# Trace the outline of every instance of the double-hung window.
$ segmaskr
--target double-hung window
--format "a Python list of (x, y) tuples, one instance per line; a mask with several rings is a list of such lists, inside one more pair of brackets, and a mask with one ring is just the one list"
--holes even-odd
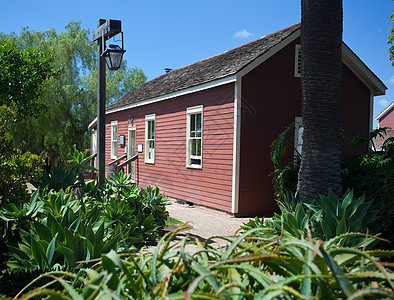
[(186, 166), (192, 168), (202, 168), (202, 145), (203, 123), (203, 106), (197, 106), (193, 107), (187, 108), (187, 130), (186, 153)]
[(112, 121), (111, 124), (111, 159), (116, 159), (117, 157), (117, 150), (118, 132), (118, 122), (116, 121)]
[(146, 115), (145, 118), (145, 163), (154, 163), (155, 157), (155, 114), (150, 114), (152, 115)]

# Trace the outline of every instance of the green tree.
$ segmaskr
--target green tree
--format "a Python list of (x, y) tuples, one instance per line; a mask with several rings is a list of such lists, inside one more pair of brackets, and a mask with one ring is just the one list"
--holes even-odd
[(35, 49), (21, 50), (9, 39), (0, 40), (0, 206), (10, 202), (23, 201), (27, 197), (26, 188), (26, 182), (40, 175), (41, 170), (40, 166), (43, 161), (39, 156), (26, 152), (14, 148), (9, 131), (10, 124), (23, 119), (28, 115), (36, 115), (42, 107), (40, 99), (43, 85), (52, 74), (52, 56), (47, 52), (40, 52)]
[[(147, 78), (142, 69), (138, 68), (128, 68), (126, 60), (123, 60), (119, 70), (115, 71), (107, 71), (106, 78), (106, 104), (108, 105), (121, 97), (140, 85), (145, 82)], [(93, 91), (97, 91), (97, 68), (94, 68), (89, 75), (83, 77), (82, 79), (83, 85), (86, 90)], [(94, 97), (97, 97), (96, 93)]]
[(318, 194), (327, 195), (330, 189), (338, 196), (342, 195), (340, 160), (341, 156), (341, 93), (342, 71), (342, 21), (343, 17), (342, 0), (301, 0), (302, 11), (301, 40), (301, 62), (302, 112), (304, 129), (303, 138), (302, 157), (298, 180), (298, 193), (307, 199), (316, 198)]
[[(92, 42), (89, 30), (82, 28), (80, 22), (73, 21), (65, 26), (65, 32), (58, 33), (53, 29), (45, 31), (33, 31), (26, 27), (18, 35), (14, 34), (7, 35), (22, 47), (28, 49), (32, 47), (36, 47), (42, 50), (50, 50), (55, 56), (53, 66), (57, 71), (57, 76), (52, 78), (43, 88), (43, 104), (47, 109), (36, 116), (20, 120), (12, 126), (11, 131), (14, 144), (24, 150), (47, 156), (51, 162), (58, 163), (60, 159), (64, 160), (73, 153), (74, 149), (85, 149), (89, 147), (89, 136), (86, 129), (96, 115), (97, 90), (96, 51), (96, 44)], [(114, 73), (108, 71), (107, 82), (108, 88), (107, 95), (110, 100), (121, 96), (145, 81), (146, 77), (140, 69), (128, 69), (125, 62), (121, 69)]]

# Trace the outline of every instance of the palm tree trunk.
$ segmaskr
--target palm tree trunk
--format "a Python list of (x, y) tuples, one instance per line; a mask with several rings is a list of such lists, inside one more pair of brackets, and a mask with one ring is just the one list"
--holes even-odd
[(342, 0), (301, 0), (302, 12), (301, 39), (301, 74), (302, 96), (302, 113), (304, 130), (303, 137), (302, 158), (298, 181), (298, 192), (309, 201), (319, 194), (326, 195), (330, 189), (338, 196), (342, 195), (340, 167), (341, 145), (341, 100), (342, 78), (342, 21), (343, 17)]

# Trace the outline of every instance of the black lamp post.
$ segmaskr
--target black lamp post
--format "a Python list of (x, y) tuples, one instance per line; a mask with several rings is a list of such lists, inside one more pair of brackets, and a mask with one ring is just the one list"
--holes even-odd
[[(97, 26), (93, 33), (93, 41), (97, 41), (98, 57), (98, 91), (97, 114), (97, 148), (98, 186), (100, 186), (104, 183), (105, 175), (105, 113), (106, 91), (106, 71), (105, 62), (106, 62), (110, 70), (115, 70), (119, 69), (125, 50), (123, 48), (123, 33), (121, 30), (121, 21), (117, 20), (109, 20), (99, 19)], [(109, 45), (106, 49), (106, 41), (120, 33), (122, 34), (122, 48), (117, 45)]]

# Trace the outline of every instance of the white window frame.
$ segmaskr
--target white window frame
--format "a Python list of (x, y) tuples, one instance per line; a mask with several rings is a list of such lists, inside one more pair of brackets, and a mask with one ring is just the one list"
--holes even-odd
[[(156, 116), (155, 114), (145, 115), (145, 163), (155, 164), (155, 153), (156, 143), (155, 139), (156, 135), (156, 123), (155, 118), (156, 120)], [(149, 122), (153, 122), (151, 121), (155, 122), (153, 124), (153, 138), (148, 138), (148, 126)], [(153, 147), (154, 148), (150, 147), (152, 140), (153, 142)], [(149, 157), (149, 153), (152, 153), (151, 157)]]
[[(302, 136), (304, 128), (303, 125), (303, 121), (302, 117), (295, 117), (295, 127), (294, 146), (294, 155), (297, 156), (299, 151), (299, 155), (303, 154), (302, 153), (302, 147), (303, 141)], [(301, 132), (299, 131), (302, 130)]]
[[(117, 146), (118, 140), (118, 121), (112, 121), (111, 124), (111, 159), (117, 159), (117, 152), (118, 144)], [(116, 136), (114, 136), (114, 127), (116, 127)]]
[[(196, 106), (187, 108), (187, 124), (186, 128), (187, 132), (186, 143), (186, 167), (189, 168), (202, 169), (202, 165), (203, 143), (203, 105), (198, 105), (200, 106)], [(192, 137), (190, 136), (191, 126), (191, 116), (197, 114), (201, 114), (201, 137)], [(197, 138), (201, 139), (200, 146), (201, 144), (201, 155), (199, 156), (193, 156), (191, 155), (192, 151), (191, 147), (192, 140)], [(193, 164), (192, 161), (194, 159), (198, 159), (200, 160), (200, 164)]]
[(295, 47), (295, 58), (294, 75), (296, 77), (301, 77), (301, 46), (300, 44), (296, 44)]

